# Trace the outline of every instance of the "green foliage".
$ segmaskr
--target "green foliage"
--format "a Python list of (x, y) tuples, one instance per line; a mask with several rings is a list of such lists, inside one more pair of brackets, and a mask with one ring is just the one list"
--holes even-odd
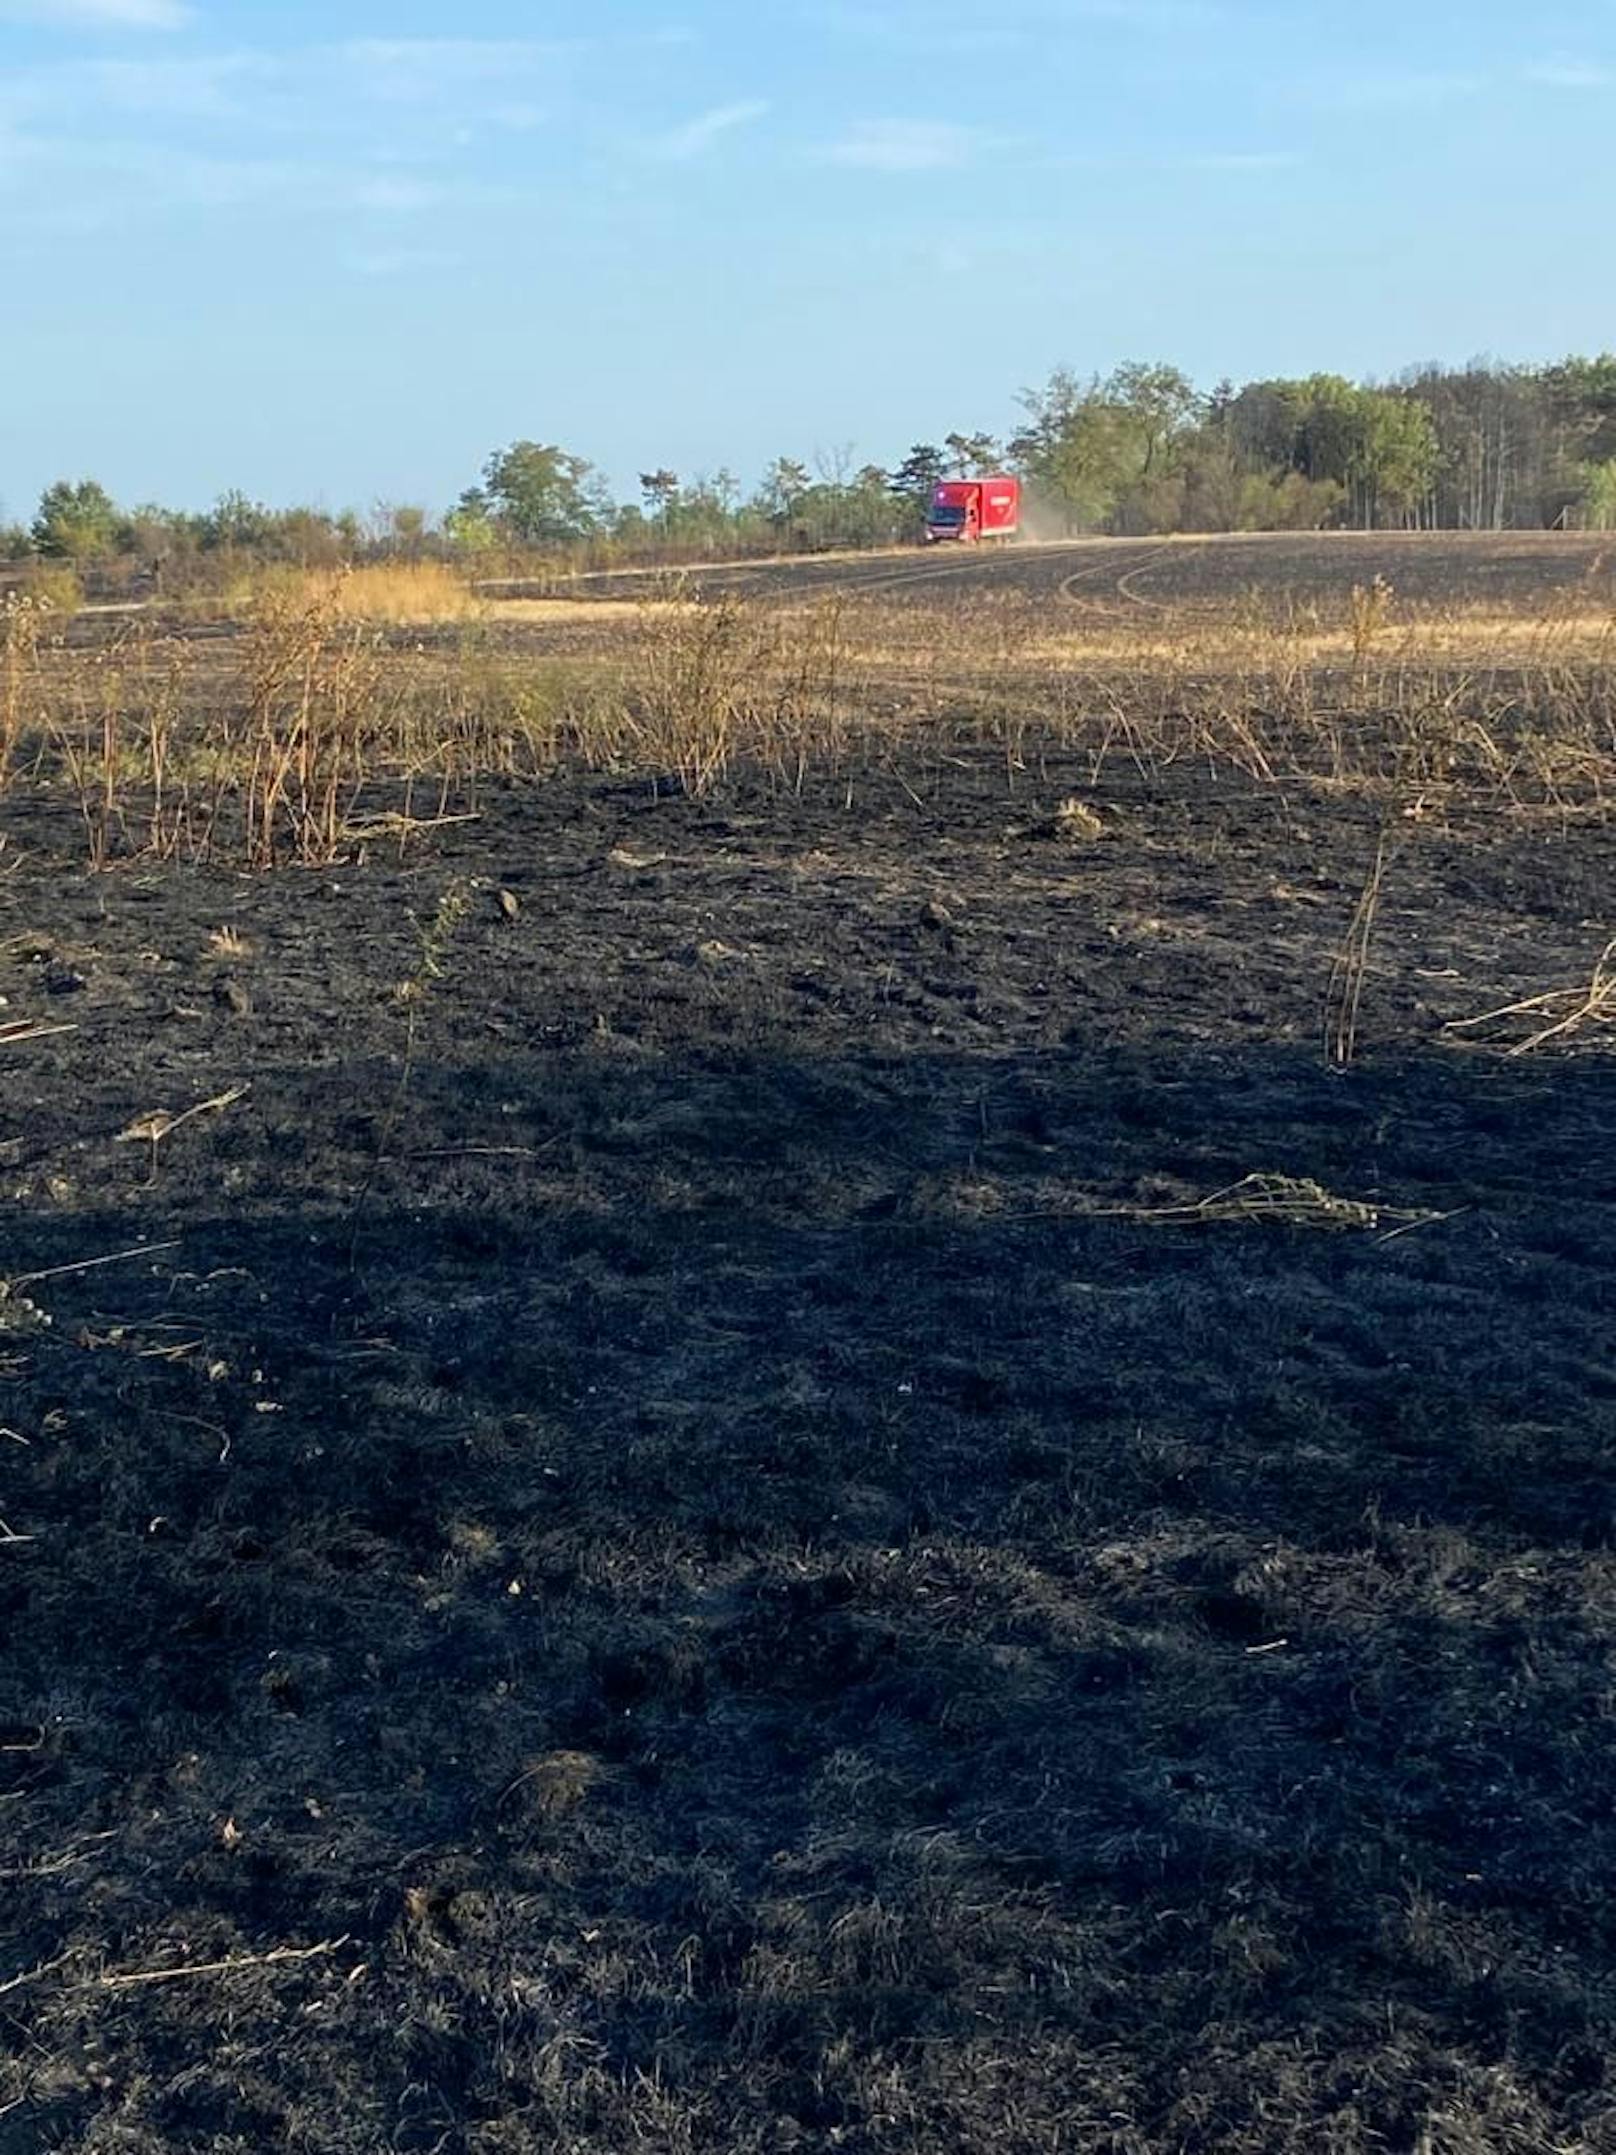
[(789, 526), (797, 517), (802, 503), (811, 490), (812, 480), (808, 467), (797, 460), (782, 456), (774, 461), (765, 472), (756, 500), (757, 507), (770, 522), (778, 526)]
[(607, 527), (612, 508), (592, 464), (555, 446), (520, 440), (490, 458), (483, 473), (482, 504), (509, 537), (526, 545), (563, 544), (596, 536)]
[(1441, 457), (1430, 411), (1404, 392), (1367, 389), (1333, 375), (1256, 384), (1204, 400), (1176, 368), (1130, 364), (1084, 385), (1064, 371), (1022, 400), (1030, 418), (1013, 445), (1020, 467), (1045, 497), (1062, 508), (1073, 527), (1136, 531), (1249, 527), (1309, 528), (1344, 513), (1363, 525), (1410, 521), (1428, 501)]
[(382, 505), (377, 512), (378, 535), (381, 545), (388, 551), (410, 561), (421, 560), (425, 555), (431, 531), (429, 512), (423, 506), (399, 503)]
[(944, 446), (948, 459), (948, 474), (964, 479), (978, 479), (992, 476), (999, 470), (1002, 459), (999, 447), (994, 437), (985, 433), (968, 434), (953, 431), (945, 437)]
[(1205, 396), (1178, 367), (1133, 360), (1087, 378), (1065, 368), (1020, 397), (1022, 421), (1007, 445), (980, 431), (914, 444), (896, 466), (856, 465), (849, 450), (815, 460), (776, 457), (749, 496), (727, 470), (687, 479), (664, 465), (639, 474), (640, 501), (618, 506), (593, 464), (555, 445), (522, 439), (490, 457), (481, 478), (435, 526), (423, 507), (380, 507), (368, 522), (307, 507), (273, 509), (234, 490), (200, 516), (148, 504), (123, 512), (93, 479), (50, 487), (29, 530), (0, 528), (0, 560), (42, 557), (167, 594), (256, 562), (328, 569), (367, 558), (478, 559), (508, 548), (587, 549), (593, 562), (696, 559), (890, 545), (916, 538), (938, 480), (1019, 470), (1047, 531), (1137, 533), (1362, 527), (1543, 528), (1565, 521), (1616, 529), (1616, 352), (1530, 367), (1479, 359), (1459, 368), (1425, 365), (1389, 385), (1360, 385), (1337, 373), (1220, 384)]
[(1096, 383), (1086, 387), (1067, 369), (1058, 369), (1043, 390), (1027, 390), (1019, 399), (1027, 418), (1010, 443), (1010, 454), (1016, 466), (1050, 504), (1062, 512), (1071, 529), (1091, 528), (1104, 520), (1114, 510), (1117, 489), (1114, 465)]
[(1214, 426), (1202, 426), (1185, 446), (1181, 455), (1179, 528), (1192, 531), (1221, 532), (1239, 528), (1242, 476), (1237, 460), (1227, 439)]
[(1555, 421), (1573, 458), (1597, 464), (1616, 458), (1616, 354), (1604, 353), (1592, 358), (1571, 357), (1546, 370), (1544, 379)]
[(1198, 421), (1204, 409), (1204, 400), (1184, 372), (1168, 364), (1127, 362), (1116, 369), (1102, 387), (1106, 401), (1125, 416), (1142, 462), (1140, 476), (1148, 479), (1162, 468)]
[(121, 517), (115, 540), (116, 552), (144, 574), (158, 577), (175, 561), (198, 550), (193, 519), (178, 516), (153, 504), (142, 504)]
[[(1311, 517), (1334, 497), (1335, 512), (1364, 525), (1408, 523), (1428, 507), (1442, 468), (1442, 447), (1430, 406), (1407, 388), (1388, 390), (1362, 387), (1336, 375), (1321, 374), (1297, 381), (1260, 381), (1214, 403), (1214, 420), (1249, 480), (1271, 481), (1271, 510), (1286, 519), (1278, 528), (1298, 528), (1292, 517)], [(1299, 477), (1315, 490), (1311, 495), (1281, 484), (1288, 473)], [(1262, 486), (1246, 488), (1248, 515), (1263, 496)]]
[(33, 543), (40, 554), (76, 564), (87, 563), (111, 551), (118, 525), (118, 511), (110, 496), (96, 481), (87, 479), (76, 483), (61, 481), (45, 490), (32, 529)]
[(1616, 457), (1588, 465), (1584, 500), (1585, 518), (1589, 528), (1602, 531), (1616, 530)]
[(1430, 412), (1416, 400), (1394, 393), (1361, 391), (1358, 424), (1346, 478), (1358, 497), (1362, 521), (1372, 526), (1386, 522), (1408, 522), (1426, 501), (1437, 474), (1439, 447)]
[(944, 451), (932, 444), (921, 443), (913, 446), (888, 481), (890, 493), (923, 509), (928, 505), (937, 484), (948, 476), (948, 459)]
[(738, 510), (733, 529), (741, 546), (754, 534), (760, 543), (794, 551), (814, 551), (880, 546), (916, 532), (928, 495), (895, 488), (895, 482), (880, 467), (866, 466), (849, 478), (813, 479), (805, 465), (783, 457), (770, 466), (755, 496)]
[(1180, 369), (1156, 363), (1127, 363), (1107, 377), (1082, 381), (1069, 370), (1058, 369), (1043, 389), (1025, 392), (1020, 400), (1027, 419), (1010, 444), (1013, 461), (1046, 503), (1054, 507), (1072, 529), (1148, 530), (1177, 528), (1183, 517), (1185, 496), (1184, 462), (1203, 410), (1203, 401)]
[(660, 522), (665, 530), (670, 529), (680, 493), (680, 482), (676, 473), (666, 468), (641, 474), (639, 482), (646, 518)]
[(1310, 479), (1296, 469), (1279, 472), (1247, 473), (1240, 480), (1237, 520), (1232, 528), (1251, 531), (1304, 531), (1330, 528), (1340, 522), (1346, 506), (1346, 489), (1336, 481)]
[(266, 552), (274, 524), (273, 514), (269, 509), (253, 502), (239, 490), (222, 495), (203, 522), (203, 545), (213, 551)]
[(488, 499), (481, 489), (468, 489), (443, 519), (443, 529), (446, 542), (454, 553), (470, 557), (486, 556), (499, 546), (500, 534)]

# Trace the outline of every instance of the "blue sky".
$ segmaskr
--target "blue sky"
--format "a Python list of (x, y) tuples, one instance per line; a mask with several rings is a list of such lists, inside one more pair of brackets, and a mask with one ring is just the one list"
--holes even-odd
[(120, 497), (202, 505), (230, 484), (272, 501), (448, 503), (496, 446), (522, 435), (557, 441), (597, 462), (625, 495), (642, 467), (754, 475), (773, 454), (890, 461), (916, 439), (1012, 423), (1015, 391), (1061, 363), (1102, 371), (1124, 357), (1173, 358), (1202, 379), (1327, 368), (1383, 374), (1422, 357), (1541, 356), (1616, 343), (1609, 274), (1616, 193), (1616, 0), (936, 0), (273, 0), (0, 0), (0, 506), (18, 516), (53, 477), (94, 473)]

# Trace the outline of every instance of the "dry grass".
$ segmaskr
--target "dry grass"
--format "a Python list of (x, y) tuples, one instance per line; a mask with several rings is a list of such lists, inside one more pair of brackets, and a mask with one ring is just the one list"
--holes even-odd
[(1074, 844), (1087, 842), (1104, 835), (1106, 826), (1103, 818), (1095, 808), (1079, 797), (1071, 796), (1062, 800), (1055, 811), (1053, 822), (1056, 835)]
[[(559, 596), (539, 598), (492, 599), (484, 602), (483, 618), (492, 623), (543, 630), (580, 627), (605, 628), (617, 633), (623, 629), (629, 609), (618, 599)], [(700, 605), (693, 597), (653, 596), (636, 599), (634, 608), (640, 618), (697, 613)], [(657, 578), (650, 588), (666, 583), (666, 578)]]
[(1358, 669), (1393, 677), (1401, 670), (1508, 667), (1562, 662), (1607, 663), (1616, 655), (1616, 616), (1584, 590), (1546, 599), (1525, 611), (1467, 598), (1418, 603), (1404, 600), (1385, 582), (1349, 586), (1333, 601), (1304, 601), (1247, 592), (1162, 603), (1142, 596), (1148, 566), (1114, 585), (1078, 583), (1055, 603), (1015, 589), (952, 606), (916, 604), (902, 592), (862, 600), (857, 609), (859, 654), (875, 663), (899, 667), (923, 662), (936, 650), (938, 616), (946, 612), (959, 626), (950, 642), (975, 651), (977, 668), (1008, 666), (1018, 678), (1053, 668), (1174, 674), (1183, 671), (1282, 676), (1295, 669)]
[(272, 569), (258, 573), (234, 587), (227, 599), (231, 612), (252, 618), (264, 611), (283, 612), (288, 606), (319, 610), (342, 622), (405, 626), (430, 626), (459, 623), (480, 617), (485, 608), (464, 578), (443, 563), (383, 563), (339, 570)]
[(51, 618), (51, 607), (33, 592), (8, 591), (0, 602), (0, 792), (5, 789), (29, 711), (40, 641)]
[(672, 772), (689, 793), (706, 793), (739, 757), (763, 764), (785, 782), (801, 787), (811, 762), (836, 757), (844, 741), (848, 714), (844, 700), (849, 684), (840, 602), (783, 612), (726, 598), (708, 606), (691, 606), (679, 588), (662, 591), (640, 610), (625, 683), (625, 744), (640, 767)]
[(1111, 1216), (1164, 1224), (1250, 1223), (1322, 1229), (1373, 1231), (1389, 1226), (1398, 1232), (1434, 1222), (1441, 1216), (1427, 1211), (1368, 1203), (1332, 1193), (1315, 1180), (1270, 1173), (1255, 1173), (1198, 1201), (1168, 1206), (1111, 1208)]
[(1616, 938), (1603, 948), (1587, 983), (1519, 999), (1467, 1019), (1451, 1021), (1446, 1030), (1451, 1035), (1468, 1035), (1479, 1043), (1505, 1047), (1512, 1056), (1520, 1056), (1598, 1029), (1616, 1026)]
[(1360, 1015), (1390, 850), (1390, 832), (1381, 831), (1359, 899), (1335, 959), (1326, 988), (1324, 1030), (1325, 1058), (1334, 1067), (1344, 1068), (1351, 1064), (1357, 1051)]
[[(1378, 801), (1381, 821), (1440, 819), (1452, 799), (1487, 799), (1521, 811), (1601, 817), (1616, 790), (1616, 670), (1611, 621), (1578, 593), (1512, 614), (1493, 606), (1405, 607), (1384, 578), (1296, 608), (1236, 595), (1176, 606), (1129, 604), (1144, 571), (1135, 568), (1110, 593), (1072, 578), (1074, 604), (1010, 591), (951, 604), (949, 579), (863, 593), (702, 600), (686, 581), (648, 578), (636, 604), (574, 598), (488, 607), (438, 567), (261, 580), (244, 624), (224, 640), (176, 634), (138, 618), (92, 649), (62, 649), (33, 600), (12, 601), (0, 654), (0, 766), (63, 782), (78, 806), (92, 867), (134, 857), (321, 864), (384, 836), (404, 847), (420, 829), (475, 809), (488, 781), (540, 778), (569, 763), (667, 781), (701, 794), (742, 766), (796, 792), (815, 779), (841, 786), (860, 761), (903, 762), (918, 786), (943, 782), (952, 749), (985, 740), (1001, 751), (1008, 794), (1033, 786), (1043, 746), (1081, 753), (1097, 783), (1113, 764), (1147, 776), (1181, 764), (1241, 772), (1263, 787), (1321, 783)], [(1334, 1058), (1351, 1058), (1363, 951), (1332, 990)], [(399, 626), (430, 619), (438, 633), (413, 640)]]

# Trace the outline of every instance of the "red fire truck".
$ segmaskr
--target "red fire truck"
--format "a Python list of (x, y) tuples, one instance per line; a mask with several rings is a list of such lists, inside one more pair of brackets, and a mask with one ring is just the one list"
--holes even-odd
[(944, 480), (935, 485), (925, 527), (926, 543), (953, 541), (972, 544), (986, 538), (1015, 536), (1020, 524), (1021, 493), (1019, 480), (1011, 475), (975, 480)]

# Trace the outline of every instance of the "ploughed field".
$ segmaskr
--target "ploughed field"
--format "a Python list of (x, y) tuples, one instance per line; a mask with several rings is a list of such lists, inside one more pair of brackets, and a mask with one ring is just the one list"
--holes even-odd
[(403, 2151), (1245, 2151), (1478, 2155), (1609, 2148), (1616, 2134), (1611, 1659), (1616, 1623), (1616, 1000), (1598, 963), (1616, 930), (1596, 731), (1564, 761), (1361, 766), (1160, 729), (1143, 737), (914, 724), (774, 769), (737, 755), (701, 784), (603, 758), (490, 781), (430, 830), (372, 820), (321, 867), (117, 854), (110, 873), (85, 872), (82, 792), (21, 772), (0, 809), (0, 1871), (0, 2149)]

